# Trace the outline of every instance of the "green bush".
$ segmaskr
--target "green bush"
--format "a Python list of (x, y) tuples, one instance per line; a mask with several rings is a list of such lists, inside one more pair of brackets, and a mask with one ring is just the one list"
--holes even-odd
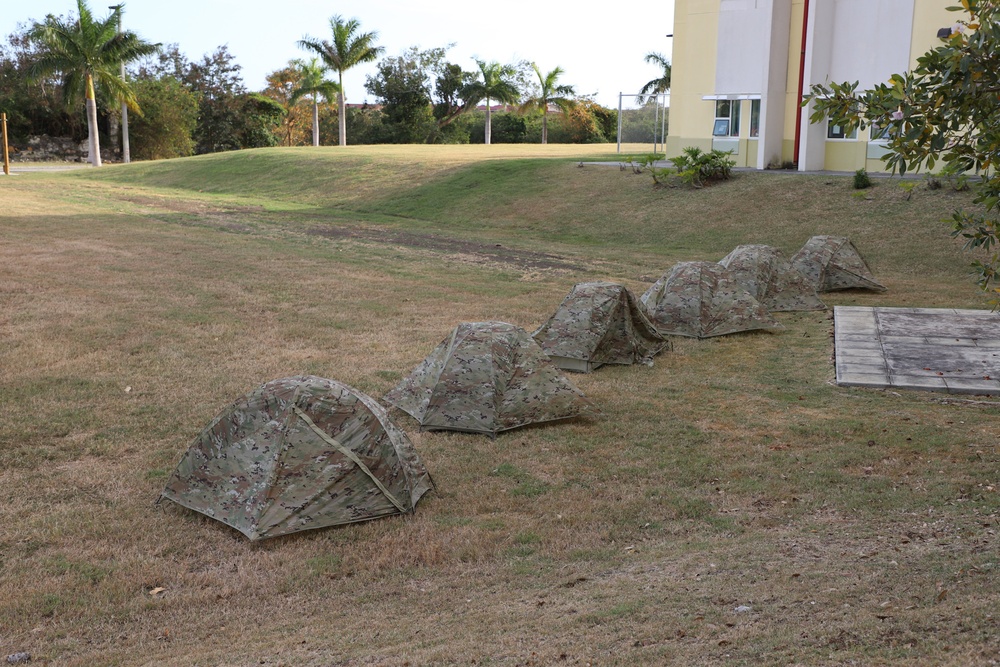
[(940, 172), (941, 176), (945, 178), (954, 191), (959, 192), (969, 191), (970, 187), (970, 178), (960, 165), (953, 163), (948, 163)]
[(865, 169), (861, 168), (856, 171), (853, 178), (853, 185), (854, 189), (865, 189), (871, 187), (872, 183), (870, 178)]
[[(496, 111), (491, 114), (491, 143), (524, 143), (526, 138), (527, 126), (524, 118), (512, 112), (504, 112)], [(482, 145), (485, 141), (485, 112), (476, 110), (464, 115), (474, 121), (468, 126), (469, 132), (469, 143)]]
[(700, 188), (714, 181), (727, 180), (731, 177), (731, 170), (735, 165), (735, 161), (731, 159), (732, 151), (713, 150), (707, 153), (696, 147), (687, 147), (682, 150), (682, 154), (671, 159), (674, 168), (650, 169), (654, 182), (658, 185), (666, 185), (670, 177), (676, 177), (684, 184), (691, 187)]
[(173, 76), (164, 76), (156, 79), (139, 79), (132, 84), (142, 110), (142, 114), (130, 114), (130, 148), (133, 159), (152, 160), (189, 156), (194, 152), (193, 134), (197, 125), (199, 106), (197, 96)]
[[(637, 157), (630, 155), (623, 156), (620, 161), (620, 171), (630, 170), (635, 174), (641, 174), (645, 171), (653, 171), (655, 162), (665, 159), (665, 154), (659, 153), (649, 153)], [(656, 180), (655, 174), (653, 179)]]

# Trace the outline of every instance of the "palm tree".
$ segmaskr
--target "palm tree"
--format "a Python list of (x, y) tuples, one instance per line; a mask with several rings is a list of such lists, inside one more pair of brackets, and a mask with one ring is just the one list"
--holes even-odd
[(540, 93), (535, 97), (524, 102), (519, 109), (521, 113), (537, 110), (541, 112), (543, 118), (541, 144), (547, 144), (547, 114), (550, 105), (555, 105), (564, 115), (577, 104), (575, 100), (567, 96), (576, 95), (573, 86), (563, 85), (557, 85), (557, 80), (565, 71), (558, 66), (544, 76), (536, 64), (532, 62), (532, 67), (538, 76), (540, 84)]
[(299, 47), (316, 53), (328, 68), (337, 71), (339, 90), (337, 94), (339, 131), (339, 145), (346, 146), (346, 126), (345, 99), (343, 91), (343, 73), (358, 64), (372, 62), (384, 52), (384, 48), (375, 46), (378, 32), (355, 34), (361, 26), (357, 19), (344, 20), (339, 14), (330, 18), (330, 25), (333, 41), (319, 40), (307, 37), (298, 42)]
[(671, 63), (666, 57), (659, 53), (655, 52), (650, 52), (644, 56), (644, 61), (648, 63), (657, 65), (662, 68), (662, 75), (659, 77), (648, 82), (641, 88), (636, 100), (637, 104), (642, 105), (645, 101), (645, 97), (668, 92), (671, 86)]
[(41, 23), (35, 23), (28, 33), (29, 38), (40, 46), (41, 55), (28, 69), (29, 80), (40, 81), (50, 76), (59, 75), (64, 102), (69, 106), (76, 102), (80, 94), (84, 93), (88, 128), (90, 162), (97, 167), (101, 166), (100, 147), (98, 132), (95, 84), (117, 102), (126, 104), (133, 111), (140, 112), (134, 92), (121, 75), (121, 65), (157, 52), (160, 45), (147, 43), (131, 31), (118, 32), (122, 5), (118, 5), (106, 19), (96, 21), (84, 0), (77, 0), (79, 18), (75, 21), (65, 21), (51, 14)]
[(328, 102), (332, 100), (336, 94), (340, 92), (340, 87), (337, 83), (324, 78), (327, 68), (320, 63), (318, 58), (312, 58), (308, 62), (299, 60), (292, 61), (297, 69), (300, 78), (297, 86), (291, 93), (289, 103), (293, 105), (304, 96), (309, 95), (312, 103), (312, 113), (313, 119), (312, 132), (313, 146), (319, 146), (319, 118), (318, 111), (319, 101), (321, 97)]
[(513, 67), (509, 65), (501, 65), (495, 61), (489, 63), (476, 59), (482, 78), (469, 84), (464, 91), (467, 105), (474, 106), (484, 99), (486, 99), (485, 144), (489, 145), (491, 141), (491, 112), (490, 105), (493, 100), (503, 104), (513, 104), (519, 100), (520, 94), (516, 86), (511, 79), (516, 73)]

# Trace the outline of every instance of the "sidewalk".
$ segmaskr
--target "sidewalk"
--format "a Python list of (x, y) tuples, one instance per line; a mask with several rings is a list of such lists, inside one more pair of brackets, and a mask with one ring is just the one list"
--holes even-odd
[[(28, 162), (10, 162), (10, 175), (17, 175), (20, 173), (43, 172), (53, 172), (66, 171), (90, 168), (92, 166), (88, 163), (51, 162), (40, 162), (36, 163)], [(0, 176), (4, 175), (0, 169)]]
[[(814, 176), (854, 177), (855, 171), (839, 171), (823, 170), (801, 171), (793, 169), (770, 169), (760, 170), (750, 167), (735, 167), (731, 170), (736, 173), (757, 172), (778, 175), (801, 176), (809, 175)], [(885, 172), (867, 172), (870, 178), (877, 179), (899, 178), (904, 179), (917, 179), (922, 180), (926, 178), (928, 171), (910, 172), (902, 176)], [(629, 155), (623, 153), (621, 161), (612, 162), (608, 161), (581, 162), (585, 165), (610, 166), (619, 166), (623, 164), (629, 164), (623, 160)], [(672, 168), (673, 164), (668, 160), (662, 160), (652, 163), (654, 168)]]

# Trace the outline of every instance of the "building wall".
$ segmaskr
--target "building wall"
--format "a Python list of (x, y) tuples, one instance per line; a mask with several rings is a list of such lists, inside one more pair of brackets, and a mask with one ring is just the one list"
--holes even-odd
[[(763, 168), (793, 161), (795, 154), (796, 122), (800, 112), (798, 93), (805, 0), (675, 0), (675, 10), (670, 128), (666, 143), (667, 156), (679, 154), (686, 145), (703, 148), (738, 146), (737, 165)], [(954, 0), (810, 0), (808, 34), (805, 52), (804, 89), (807, 93), (811, 84), (857, 79), (863, 89), (886, 80), (890, 74), (910, 68), (919, 56), (939, 43), (936, 37), (937, 28), (953, 25), (957, 16), (946, 9)], [(856, 139), (827, 139), (826, 123), (809, 124), (809, 109), (802, 109), (799, 133), (799, 168), (853, 171), (862, 167), (875, 172), (885, 168), (877, 156), (885, 151), (877, 144), (869, 145), (867, 131), (860, 131)], [(723, 97), (740, 106), (740, 139), (713, 140), (716, 100), (705, 97)], [(761, 129), (759, 138), (748, 137), (752, 99), (761, 100)]]
[(675, 13), (672, 64), (671, 97), (671, 114), (666, 149), (668, 155), (679, 155), (683, 147), (694, 146), (707, 150), (711, 148), (714, 105), (701, 99), (708, 88), (714, 85), (716, 65), (715, 61), (718, 36), (718, 0), (675, 0)]

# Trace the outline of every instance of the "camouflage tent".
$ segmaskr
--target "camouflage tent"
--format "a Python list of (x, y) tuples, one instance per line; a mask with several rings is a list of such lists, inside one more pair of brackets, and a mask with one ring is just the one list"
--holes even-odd
[(227, 524), (253, 540), (409, 512), (433, 483), (406, 435), (389, 420), (384, 409), (373, 398), (335, 381), (307, 375), (271, 381), (245, 396), (219, 414), (190, 445), (160, 496)]
[(535, 341), (521, 327), (501, 322), (461, 323), (410, 375), (384, 397), (384, 401), (410, 414), (426, 429), (443, 429), (487, 434), (495, 437), (498, 432), (529, 424), (572, 417), (595, 410), (592, 404), (552, 363)]
[(629, 289), (621, 285), (608, 282), (578, 283), (565, 298), (552, 317), (532, 335), (556, 366), (566, 370), (589, 372), (604, 364), (653, 364), (653, 356), (670, 344), (655, 329), (646, 316), (645, 312)]
[(651, 321), (660, 333), (703, 338), (756, 329), (783, 329), (770, 314), (733, 276), (725, 267), (713, 262), (683, 262), (677, 264), (642, 295), (641, 301), (646, 307)]
[(718, 263), (730, 270), (740, 284), (770, 312), (822, 310), (826, 307), (819, 299), (812, 284), (792, 266), (780, 249), (766, 245), (740, 245)]
[(850, 240), (845, 237), (819, 235), (811, 237), (791, 260), (792, 265), (810, 281), (818, 292), (823, 292), (848, 289), (867, 289), (885, 292), (886, 287), (877, 282), (863, 258)]

